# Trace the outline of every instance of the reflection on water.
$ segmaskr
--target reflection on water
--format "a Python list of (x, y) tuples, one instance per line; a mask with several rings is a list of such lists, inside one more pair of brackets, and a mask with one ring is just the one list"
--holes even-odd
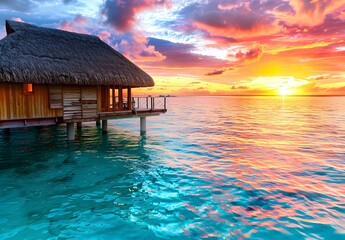
[(72, 143), (65, 141), (65, 127), (19, 129), (13, 130), (10, 135), (0, 134), (0, 182), (1, 186), (0, 239), (153, 239), (160, 238), (183, 239), (207, 238), (214, 239), (340, 239), (345, 237), (345, 116), (344, 112), (345, 98), (299, 97), (201, 97), (169, 98), (169, 112), (163, 116), (148, 118), (148, 136), (140, 136), (138, 119), (111, 121), (108, 135), (102, 135), (101, 130), (92, 124), (86, 125), (78, 132), (76, 141)]

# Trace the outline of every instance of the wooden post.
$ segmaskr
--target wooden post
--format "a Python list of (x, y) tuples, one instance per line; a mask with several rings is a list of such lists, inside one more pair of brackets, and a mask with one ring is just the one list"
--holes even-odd
[(82, 129), (82, 122), (78, 122), (77, 125), (77, 129)]
[(4, 130), (3, 128), (3, 133), (6, 135), (10, 135), (11, 131), (10, 132), (10, 128), (5, 128)]
[(123, 91), (122, 86), (119, 86), (118, 93), (119, 91), (119, 110), (123, 110)]
[(127, 89), (127, 104), (128, 110), (132, 110), (132, 102), (131, 89), (129, 86)]
[(102, 120), (102, 131), (103, 133), (107, 133), (108, 129), (108, 120)]
[(75, 140), (75, 134), (74, 127), (74, 123), (67, 123), (67, 140), (70, 141)]
[(140, 117), (140, 133), (141, 135), (145, 135), (146, 133), (146, 117)]
[(100, 126), (100, 124), (101, 124), (99, 120), (96, 121), (96, 126)]
[(166, 107), (166, 96), (164, 96), (164, 110), (166, 111), (167, 110)]

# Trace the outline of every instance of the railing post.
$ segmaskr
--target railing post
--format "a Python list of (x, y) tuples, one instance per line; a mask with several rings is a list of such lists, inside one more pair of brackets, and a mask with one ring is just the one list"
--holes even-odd
[(154, 107), (155, 104), (154, 103), (154, 97), (151, 97), (151, 110), (154, 110), (155, 105)]
[(138, 96), (137, 101), (137, 108), (140, 108), (140, 104), (139, 100), (140, 98)]
[(166, 96), (164, 96), (164, 110), (166, 110)]
[(146, 97), (146, 109), (148, 109), (148, 97)]

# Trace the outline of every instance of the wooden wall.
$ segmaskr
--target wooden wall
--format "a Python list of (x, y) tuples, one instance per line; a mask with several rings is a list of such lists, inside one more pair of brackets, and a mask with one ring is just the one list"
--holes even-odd
[[(98, 120), (98, 113), (102, 111), (109, 111), (109, 109), (102, 109), (108, 106), (109, 108), (109, 88), (113, 87), (115, 90), (115, 86), (106, 86), (102, 88), (101, 86), (73, 86), (67, 85), (63, 86), (53, 85), (45, 85), (33, 84), (33, 93), (24, 93), (24, 84), (8, 83), (0, 83), (0, 120), (29, 119), (39, 118), (62, 117), (64, 121), (68, 121), (77, 122), (85, 120)], [(119, 106), (114, 110), (118, 111), (125, 110), (123, 107), (122, 87), (118, 86), (119, 91), (118, 95)], [(131, 110), (130, 102), (131, 96), (131, 89), (128, 87), (128, 99), (125, 100), (128, 102), (128, 109)]]
[(39, 118), (52, 117), (62, 117), (63, 114), (62, 109), (51, 109), (49, 101), (49, 85), (43, 85), (33, 84), (33, 94), (24, 94), (23, 88), (23, 84), (7, 83), (0, 83), (0, 120), (21, 119)]
[(91, 87), (83, 86), (82, 87), (78, 86), (65, 86), (62, 88), (63, 104), (63, 117), (64, 121), (81, 121), (89, 119), (89, 120), (98, 118), (97, 93), (97, 87), (95, 86)]

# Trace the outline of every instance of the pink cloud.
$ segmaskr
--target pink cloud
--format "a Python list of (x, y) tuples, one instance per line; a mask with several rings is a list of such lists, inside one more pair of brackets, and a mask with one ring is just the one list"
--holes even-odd
[(170, 7), (170, 0), (148, 0), (136, 1), (114, 0), (106, 0), (101, 10), (101, 14), (106, 18), (105, 23), (107, 23), (114, 27), (117, 30), (122, 31), (126, 31), (132, 28), (135, 22), (136, 18), (136, 14), (140, 13), (140, 12), (158, 7), (163, 7), (161, 6)]
[(111, 33), (105, 30), (103, 31), (101, 31), (98, 35), (99, 38), (103, 41), (107, 40), (111, 37)]
[(12, 18), (11, 20), (19, 22), (24, 22), (21, 18), (17, 17)]
[(335, 11), (341, 7), (345, 4), (345, 0), (290, 0), (289, 3), (295, 12), (291, 13), (277, 13), (276, 11), (277, 16), (281, 19), (286, 23), (290, 25), (313, 26), (319, 25), (323, 23), (327, 15)]
[(134, 32), (130, 34), (130, 38), (126, 40), (124, 39), (123, 38), (117, 46), (122, 53), (132, 60), (136, 62), (158, 62), (164, 60), (166, 57), (161, 53), (155, 49), (155, 46), (149, 44), (147, 38), (140, 32)]
[(82, 33), (85, 34), (89, 34), (89, 32), (90, 31), (86, 30), (87, 25), (91, 22), (89, 18), (83, 16), (78, 14), (72, 21), (65, 20), (61, 22), (59, 27), (58, 28), (58, 29), (67, 31), (72, 32)]
[(258, 45), (259, 46), (256, 46), (247, 50), (240, 50), (235, 53), (232, 53), (228, 55), (231, 58), (235, 58), (237, 61), (242, 62), (249, 62), (256, 61), (260, 59), (263, 53), (262, 47)]
[(241, 2), (228, 5), (224, 5), (224, 1), (218, 0), (210, 1), (205, 4), (193, 4), (183, 10), (182, 15), (195, 26), (208, 32), (211, 36), (215, 36), (243, 38), (253, 36), (264, 36), (280, 32), (283, 27), (275, 17), (273, 14), (267, 13), (266, 9), (259, 9), (249, 2)]

